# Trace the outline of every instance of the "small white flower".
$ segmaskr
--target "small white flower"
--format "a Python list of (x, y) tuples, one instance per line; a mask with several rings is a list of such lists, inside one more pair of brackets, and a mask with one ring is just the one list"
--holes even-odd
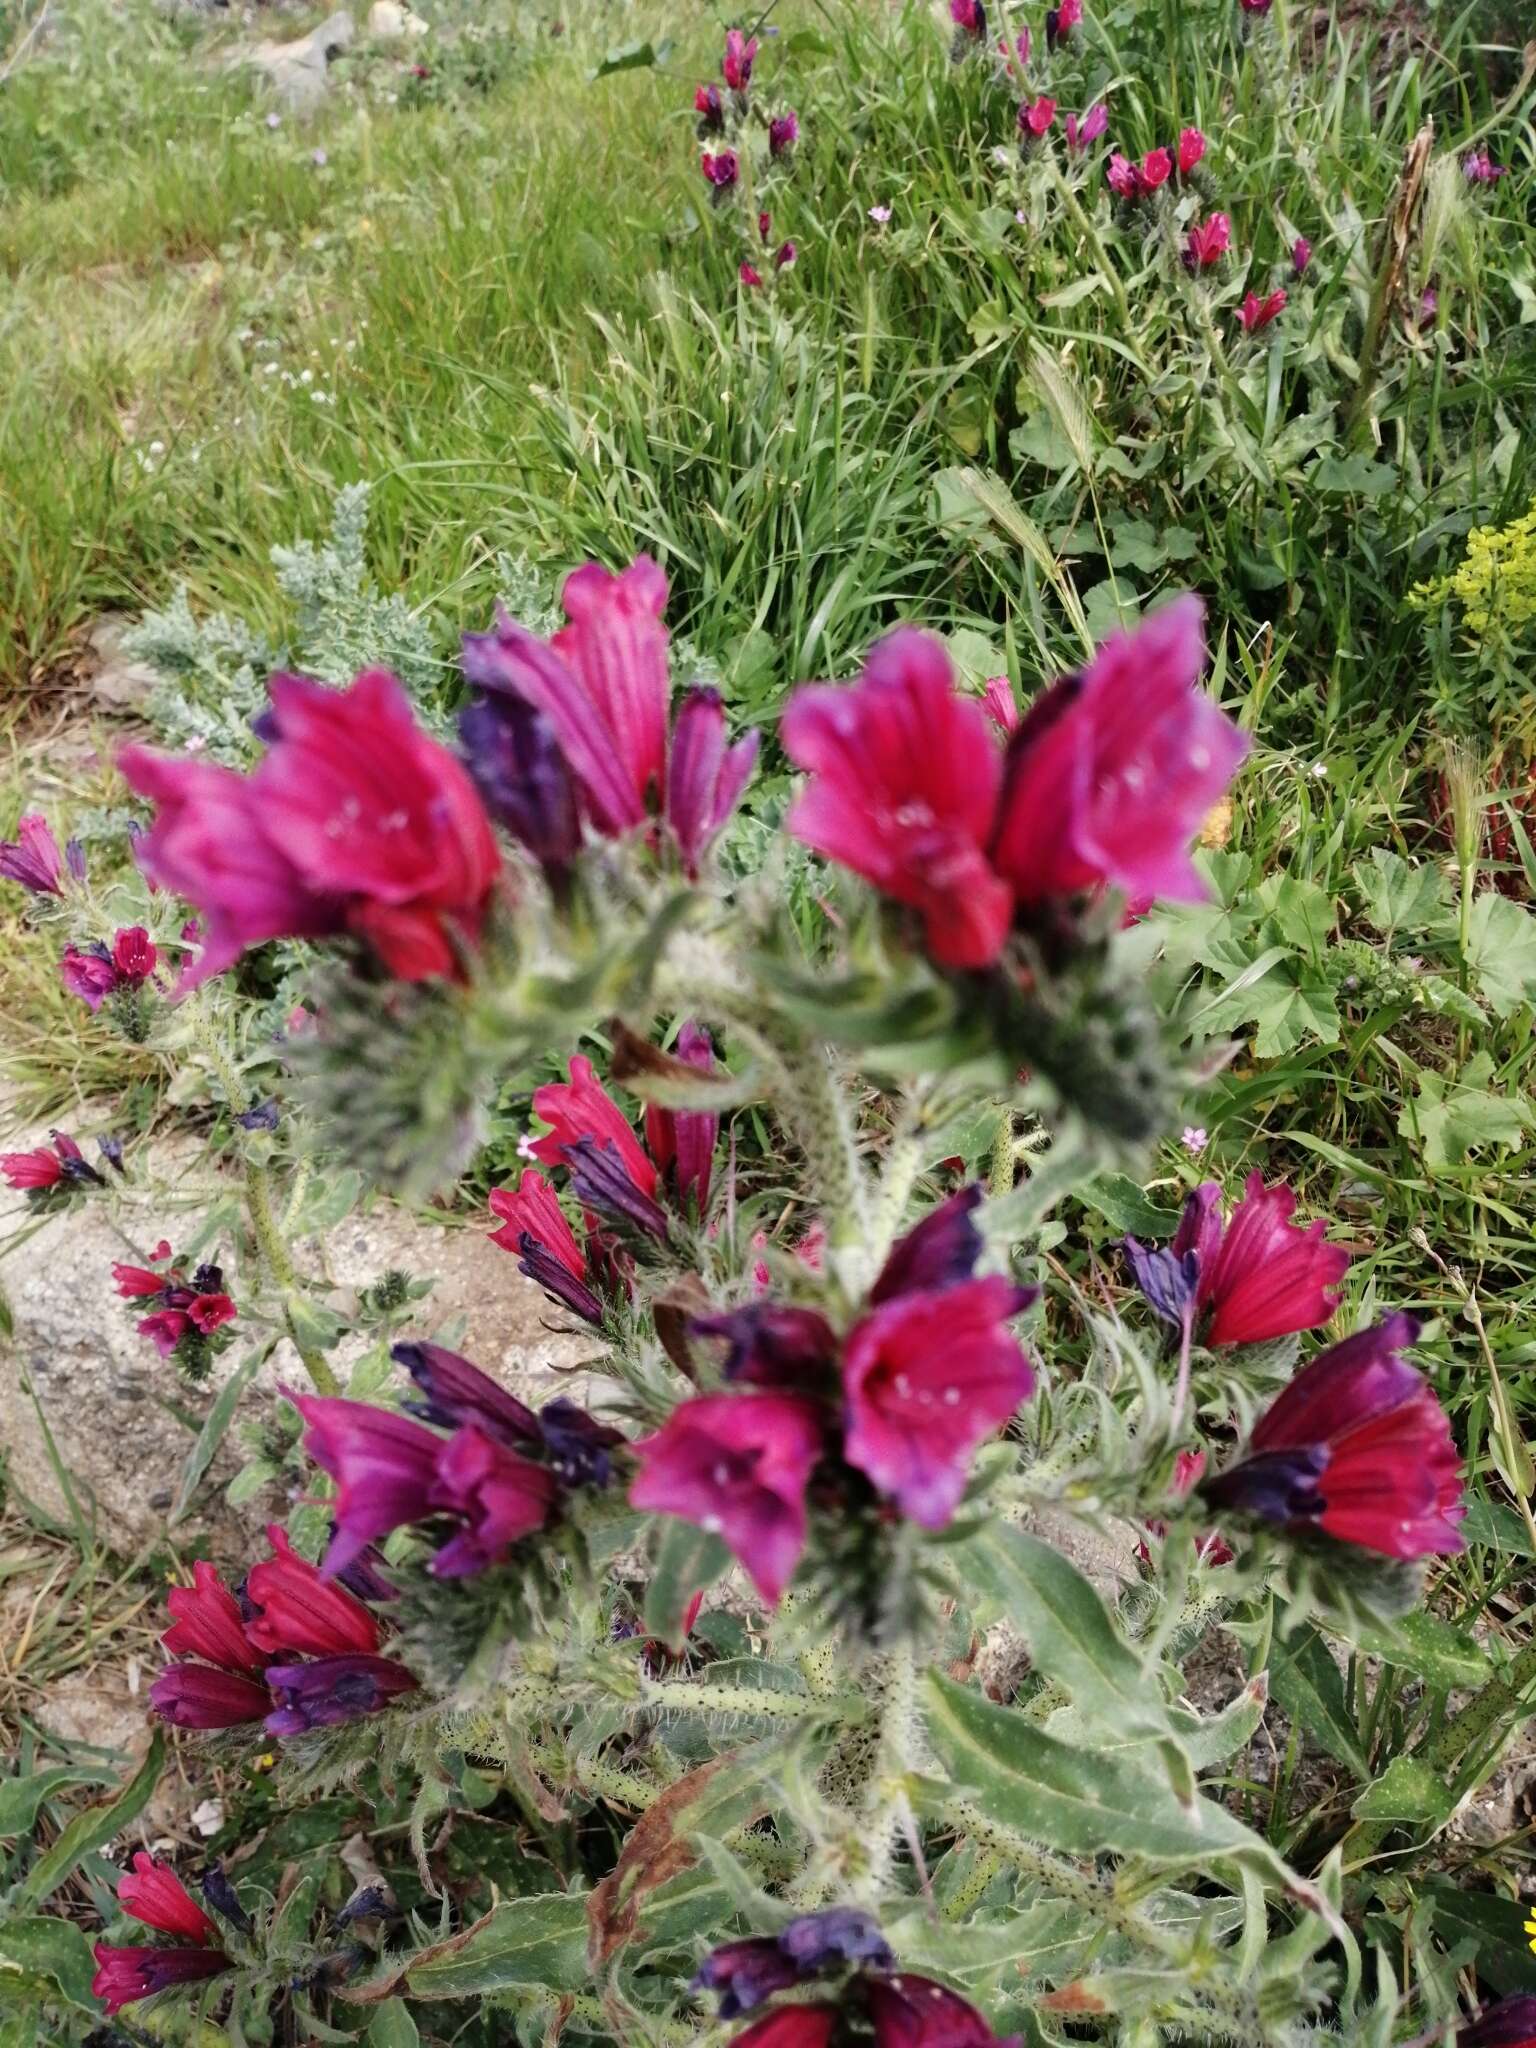
[(266, 125), (269, 130), (276, 130), (280, 125), (280, 115), (275, 111), (269, 113), (266, 117)]
[(1310, 771), (1314, 779), (1326, 779), (1329, 771), (1326, 762), (1320, 761), (1314, 763)]

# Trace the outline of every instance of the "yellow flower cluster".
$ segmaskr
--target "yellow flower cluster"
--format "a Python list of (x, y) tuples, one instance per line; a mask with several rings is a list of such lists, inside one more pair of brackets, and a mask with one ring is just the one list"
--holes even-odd
[(1413, 601), (1424, 609), (1436, 607), (1453, 597), (1461, 604), (1466, 629), (1483, 639), (1495, 634), (1507, 639), (1518, 637), (1520, 629), (1536, 619), (1536, 503), (1534, 499), (1528, 513), (1501, 528), (1481, 527), (1469, 532), (1464, 559), (1450, 576), (1415, 587)]

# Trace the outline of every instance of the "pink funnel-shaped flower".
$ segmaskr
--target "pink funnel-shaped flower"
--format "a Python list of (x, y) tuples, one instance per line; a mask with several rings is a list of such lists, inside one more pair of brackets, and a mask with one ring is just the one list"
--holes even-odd
[(1065, 134), (1068, 147), (1074, 154), (1083, 152), (1106, 131), (1108, 118), (1106, 106), (1101, 102), (1086, 110), (1081, 117), (1069, 112), (1065, 117)]
[(83, 1001), (94, 1014), (119, 985), (119, 975), (105, 947), (93, 945), (82, 949), (70, 942), (66, 947), (59, 964), (60, 980), (66, 993)]
[(487, 1200), (492, 1213), (502, 1219), (502, 1227), (490, 1234), (490, 1241), (518, 1256), (520, 1269), (544, 1288), (546, 1293), (594, 1325), (602, 1323), (603, 1304), (588, 1282), (588, 1261), (551, 1187), (543, 1175), (532, 1169), (524, 1171), (516, 1189), (492, 1189)]
[(247, 1631), (239, 1604), (211, 1563), (199, 1559), (193, 1566), (193, 1587), (172, 1587), (165, 1602), (174, 1624), (161, 1635), (161, 1643), (174, 1656), (196, 1656), (230, 1671), (259, 1673), (268, 1659)]
[(1130, 897), (1199, 901), (1205, 893), (1188, 851), (1204, 818), (1230, 781), (1248, 748), (1248, 740), (1198, 687), (1205, 659), (1200, 600), (1186, 595), (1146, 619), (1137, 629), (1105, 640), (1081, 675), (1058, 683), (1034, 704), (1011, 745), (991, 861), (1023, 905), (1035, 904), (1111, 884)]
[(271, 1658), (294, 1653), (321, 1656), (377, 1651), (383, 1632), (364, 1604), (294, 1551), (284, 1527), (273, 1522), (266, 1531), (274, 1556), (250, 1569), (244, 1591), (253, 1611), (245, 1629), (252, 1643)]
[(1177, 148), (1178, 169), (1181, 175), (1188, 175), (1201, 160), (1206, 152), (1207, 140), (1202, 131), (1196, 128), (1187, 127), (1180, 132)]
[(1203, 1340), (1213, 1346), (1255, 1343), (1323, 1325), (1338, 1307), (1339, 1288), (1351, 1258), (1346, 1249), (1325, 1242), (1326, 1222), (1321, 1219), (1304, 1228), (1292, 1224), (1296, 1196), (1284, 1183), (1266, 1189), (1260, 1172), (1248, 1175), (1243, 1195), (1223, 1228), (1218, 1185), (1207, 1181), (1189, 1198), (1171, 1247), (1176, 1256), (1193, 1250), (1198, 1257), (1197, 1307), (1209, 1317)]
[(806, 1541), (806, 1488), (824, 1446), (824, 1426), (818, 1404), (796, 1396), (765, 1393), (708, 1396), (682, 1403), (659, 1430), (632, 1445), (641, 1469), (629, 1492), (635, 1508), (676, 1516), (720, 1537), (744, 1567), (765, 1602), (775, 1606), (798, 1563)]
[(959, 968), (984, 966), (998, 957), (1012, 909), (1007, 887), (990, 868), (985, 851), (1001, 779), (1001, 765), (980, 706), (955, 694), (948, 655), (937, 638), (903, 627), (877, 643), (856, 686), (806, 685), (792, 693), (780, 730), (788, 757), (812, 777), (789, 813), (789, 830), (815, 850), (853, 869), (889, 897), (922, 912), (929, 951), (940, 964)]
[(182, 987), (190, 987), (227, 967), (244, 949), (276, 937), (318, 937), (348, 931), (366, 940), (391, 974), (408, 981), (456, 973), (461, 949), (473, 944), (501, 863), (496, 841), (464, 766), (418, 727), (399, 683), (383, 671), (369, 671), (346, 690), (333, 690), (296, 676), (273, 676), (269, 685), (275, 738), (255, 771), (246, 777), (214, 764), (129, 746), (118, 762), (131, 787), (157, 804), (156, 820), (139, 843), (139, 863), (152, 881), (185, 897), (203, 913), (205, 948)]
[(458, 1429), (441, 1452), (434, 1490), (434, 1505), (458, 1518), (463, 1526), (433, 1559), (430, 1569), (438, 1577), (470, 1576), (504, 1560), (513, 1544), (545, 1525), (560, 1489), (552, 1472), (498, 1443), (472, 1425)]
[(740, 162), (737, 152), (731, 149), (725, 149), (714, 153), (707, 151), (701, 153), (701, 169), (708, 184), (713, 187), (717, 198), (732, 189), (738, 184), (740, 173)]
[(201, 1945), (218, 1941), (218, 1927), (189, 1893), (167, 1860), (141, 1850), (132, 1855), (129, 1870), (120, 1877), (116, 1893), (122, 1910), (149, 1927)]
[(57, 842), (45, 819), (40, 814), (30, 813), (19, 819), (16, 841), (0, 841), (0, 878), (16, 882), (30, 893), (38, 895), (59, 895), (63, 893), (63, 867)]
[(791, 151), (799, 138), (799, 123), (797, 113), (793, 110), (788, 110), (783, 114), (772, 118), (769, 123), (768, 135), (771, 156), (776, 159), (783, 158)]
[(658, 1171), (639, 1143), (626, 1118), (597, 1079), (591, 1060), (578, 1054), (570, 1059), (568, 1082), (544, 1084), (533, 1093), (534, 1112), (552, 1127), (548, 1134), (530, 1143), (527, 1149), (536, 1160), (549, 1167), (571, 1164), (569, 1154), (584, 1138), (615, 1147), (624, 1170), (636, 1188), (647, 1197), (656, 1195)]
[[(671, 1110), (648, 1104), (645, 1113), (646, 1145), (662, 1177), (669, 1182), (680, 1205), (693, 1198), (701, 1216), (708, 1203), (713, 1160), (719, 1131), (719, 1114), (706, 1110)], [(715, 1072), (714, 1048), (709, 1033), (691, 1019), (679, 1031), (674, 1056), (703, 1073)]]
[[(566, 579), (561, 598), (569, 622), (547, 644), (508, 618), (501, 619), (494, 633), (465, 640), (465, 676), (484, 687), (515, 692), (545, 716), (579, 785), (588, 819), (599, 832), (618, 836), (646, 823), (650, 794), (661, 795), (665, 778), (666, 728), (670, 685), (667, 662), (667, 631), (661, 620), (667, 597), (667, 578), (651, 558), (642, 555), (618, 575), (589, 562)], [(737, 169), (734, 151), (704, 157), (706, 173), (716, 183), (734, 183)]]
[(405, 1666), (394, 1660), (358, 1653), (268, 1667), (268, 1679), (277, 1705), (265, 1720), (268, 1732), (283, 1739), (315, 1728), (340, 1725), (384, 1710), (397, 1695), (416, 1689), (417, 1681)]
[(1037, 141), (1048, 132), (1054, 121), (1057, 109), (1057, 100), (1048, 96), (1041, 96), (1029, 104), (1020, 106), (1017, 119), (1021, 133)]
[(1138, 174), (1138, 188), (1141, 193), (1147, 193), (1160, 187), (1172, 175), (1173, 161), (1171, 153), (1167, 148), (1159, 147), (1150, 151), (1143, 157)]
[[(727, 745), (725, 711), (718, 691), (701, 688), (690, 691), (682, 703), (674, 728), (667, 767), (666, 818), (690, 879), (697, 878), (702, 857), (736, 807), (757, 758), (759, 735), (753, 730), (733, 745)], [(745, 262), (741, 269), (753, 274), (742, 282), (762, 284), (761, 276)]]
[(284, 1390), (307, 1424), (304, 1446), (309, 1456), (336, 1481), (335, 1532), (321, 1570), (332, 1576), (342, 1571), (372, 1543), (394, 1529), (427, 1518), (434, 1510), (434, 1493), (442, 1439), (418, 1423), (367, 1403), (342, 1398), (305, 1396)]
[(1304, 237), (1298, 237), (1293, 244), (1292, 253), (1292, 261), (1294, 272), (1298, 277), (1304, 274), (1310, 263), (1312, 255), (1312, 244)]
[(172, 1987), (207, 1980), (234, 1967), (227, 1953), (206, 1947), (116, 1946), (97, 1941), (91, 1950), (97, 1966), (91, 1985), (92, 1995), (103, 2002), (109, 2017), (129, 2005)]
[(1236, 1465), (1199, 1489), (1208, 1503), (1282, 1524), (1294, 1532), (1315, 1528), (1337, 1540), (1405, 1561), (1464, 1549), (1457, 1525), (1464, 1515), (1458, 1457), (1447, 1418), (1425, 1380), (1397, 1354), (1414, 1343), (1420, 1327), (1412, 1316), (1397, 1314), (1318, 1355), (1288, 1386), (1254, 1428), (1248, 1451)]
[(895, 1502), (904, 1516), (930, 1529), (949, 1523), (965, 1489), (974, 1449), (1011, 1417), (1033, 1388), (1034, 1378), (1028, 1359), (1005, 1323), (1034, 1299), (1034, 1293), (997, 1276), (934, 1290), (901, 1295), (879, 1307), (853, 1327), (844, 1344), (843, 1373), (846, 1407), (845, 1458)]
[(986, 24), (984, 8), (980, 0), (950, 0), (950, 16), (956, 27), (973, 39), (979, 40), (985, 33)]
[(1262, 299), (1252, 291), (1246, 294), (1236, 315), (1247, 333), (1257, 332), (1272, 322), (1287, 305), (1288, 295), (1284, 288), (1277, 288)]
[(760, 44), (756, 37), (747, 38), (740, 29), (732, 28), (727, 32), (721, 69), (725, 82), (733, 91), (744, 92), (749, 87), (754, 63)]
[(1212, 267), (1226, 254), (1230, 246), (1231, 228), (1229, 216), (1217, 211), (1208, 220), (1191, 226), (1186, 234), (1183, 261), (1187, 268), (1197, 271)]
[(1009, 678), (1003, 675), (987, 678), (983, 693), (983, 703), (988, 715), (1004, 735), (1010, 734), (1018, 728), (1020, 716)]
[(194, 1662), (172, 1664), (159, 1674), (150, 1687), (150, 1701), (158, 1716), (173, 1726), (191, 1729), (219, 1729), (263, 1720), (269, 1709), (270, 1699), (266, 1685), (246, 1675)]

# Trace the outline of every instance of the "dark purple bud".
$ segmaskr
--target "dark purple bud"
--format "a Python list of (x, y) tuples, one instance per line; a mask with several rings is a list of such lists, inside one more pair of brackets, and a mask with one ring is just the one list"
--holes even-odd
[(120, 1174), (125, 1173), (123, 1144), (119, 1139), (109, 1136), (97, 1139), (99, 1153), (104, 1162)]
[(394, 1911), (388, 1894), (383, 1884), (372, 1884), (359, 1889), (333, 1917), (333, 1924), (338, 1928), (369, 1920), (380, 1920), (393, 1917)]
[(552, 875), (559, 875), (574, 859), (582, 842), (575, 784), (549, 719), (510, 688), (490, 689), (494, 665), (474, 659), (481, 642), (497, 645), (497, 635), (464, 636), (465, 671), (488, 692), (461, 712), (458, 729), (466, 762), (488, 809)]
[(1455, 2036), (1456, 2048), (1532, 2048), (1536, 2041), (1536, 1994), (1523, 1994), (1507, 1997), (1484, 2009), (1477, 2019), (1459, 2028)]
[(251, 717), (249, 723), (250, 729), (254, 736), (265, 746), (272, 746), (279, 739), (279, 729), (276, 711), (270, 705)]
[(415, 1689), (417, 1681), (402, 1664), (378, 1656), (353, 1654), (268, 1667), (263, 1678), (278, 1702), (277, 1709), (266, 1716), (265, 1726), (272, 1735), (287, 1738), (315, 1728), (343, 1724), (383, 1710), (396, 1695)]
[(583, 1204), (614, 1221), (627, 1224), (663, 1243), (668, 1237), (667, 1218), (657, 1203), (634, 1183), (617, 1145), (610, 1139), (599, 1140), (585, 1135), (564, 1148), (563, 1156), (569, 1172), (571, 1189)]
[(540, 1441), (539, 1424), (532, 1411), (466, 1358), (434, 1344), (405, 1342), (392, 1347), (391, 1358), (405, 1369), (425, 1396), (425, 1401), (408, 1405), (407, 1412), (446, 1429), (472, 1423), (493, 1439), (516, 1448)]
[(220, 1862), (215, 1861), (210, 1863), (201, 1878), (200, 1885), (205, 1898), (213, 1909), (243, 1934), (253, 1933), (254, 1923), (250, 1915), (242, 1905)]
[(868, 1963), (880, 1970), (894, 1967), (895, 1958), (872, 1916), (861, 1909), (841, 1907), (805, 1915), (789, 1923), (778, 1936), (778, 1947), (804, 1972), (816, 1972), (839, 1963)]
[(74, 879), (82, 882), (86, 879), (87, 871), (85, 855), (81, 840), (72, 837), (67, 841), (65, 849), (65, 862), (69, 872)]
[(719, 2018), (727, 2021), (755, 2009), (773, 1993), (799, 1983), (802, 1973), (771, 1936), (730, 1942), (715, 1949), (702, 1963), (689, 1988), (698, 1991), (713, 1991), (719, 1994)]
[(690, 1335), (724, 1340), (729, 1347), (723, 1368), (725, 1378), (773, 1387), (816, 1387), (836, 1361), (837, 1341), (829, 1322), (817, 1310), (763, 1300), (732, 1311), (690, 1321)]
[(222, 1293), (224, 1286), (224, 1278), (220, 1267), (213, 1263), (203, 1263), (196, 1268), (192, 1277), (192, 1291), (194, 1295)]
[(597, 1296), (566, 1265), (528, 1231), (523, 1231), (518, 1237), (519, 1269), (545, 1291), (593, 1326), (600, 1326), (603, 1319), (603, 1307)]
[(237, 1114), (235, 1121), (248, 1131), (262, 1130), (269, 1131), (277, 1129), (279, 1119), (279, 1110), (275, 1098), (269, 1098), (251, 1108)]
[(1155, 1311), (1176, 1327), (1181, 1328), (1194, 1313), (1198, 1291), (1200, 1266), (1199, 1253), (1193, 1249), (1179, 1253), (1170, 1248), (1148, 1249), (1129, 1236), (1122, 1244), (1138, 1287)]
[(876, 1305), (905, 1294), (952, 1286), (971, 1278), (984, 1243), (971, 1215), (981, 1204), (984, 1190), (974, 1183), (953, 1193), (910, 1231), (896, 1241), (870, 1292), (870, 1302)]
[(63, 1177), (79, 1184), (90, 1184), (100, 1187), (107, 1185), (104, 1179), (85, 1159), (78, 1145), (71, 1137), (57, 1130), (50, 1130), (50, 1136), (62, 1168)]
[(539, 1412), (539, 1426), (552, 1470), (569, 1485), (588, 1484), (600, 1487), (608, 1485), (612, 1471), (611, 1449), (625, 1441), (621, 1432), (601, 1422), (563, 1395), (544, 1405)]

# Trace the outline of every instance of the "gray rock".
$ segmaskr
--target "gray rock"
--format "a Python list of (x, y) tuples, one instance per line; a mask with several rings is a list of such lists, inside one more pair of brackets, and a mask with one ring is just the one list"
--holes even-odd
[[(194, 1435), (170, 1403), (199, 1418), (247, 1350), (239, 1341), (222, 1355), (209, 1388), (191, 1391), (136, 1331), (131, 1307), (115, 1294), (110, 1266), (133, 1255), (100, 1201), (53, 1215), (0, 1261), (0, 1281), (12, 1316), (12, 1338), (0, 1345), (0, 1436), (12, 1485), (51, 1516), (68, 1523), (72, 1510), (47, 1439), (84, 1513), (95, 1515), (100, 1538), (115, 1551), (132, 1553), (160, 1538)], [(591, 1397), (590, 1377), (579, 1369), (597, 1350), (591, 1339), (548, 1328), (562, 1319), (509, 1255), (489, 1243), (484, 1227), (443, 1227), (382, 1205), (338, 1227), (325, 1247), (300, 1247), (300, 1265), (339, 1310), (392, 1266), (437, 1283), (417, 1306), (406, 1335), (449, 1343), (534, 1405), (560, 1391)], [(267, 1497), (232, 1510), (221, 1489), (239, 1463), (233, 1439), (227, 1439), (202, 1490), (196, 1531), (201, 1555), (237, 1557), (283, 1501)], [(142, 1245), (176, 1233), (176, 1213), (198, 1215), (201, 1147), (184, 1139), (154, 1149), (154, 1185), (176, 1183), (175, 1202), (142, 1207), (125, 1225)], [(258, 1415), (281, 1381), (304, 1386), (303, 1367), (285, 1342), (247, 1390), (240, 1415)], [(329, 1357), (342, 1382), (367, 1340), (346, 1338)], [(253, 1292), (238, 1271), (228, 1271), (227, 1282), (238, 1303)], [(7, 1140), (17, 1150), (46, 1139), (40, 1132)], [(214, 1179), (205, 1192), (230, 1193)]]
[(261, 71), (291, 112), (304, 115), (315, 110), (325, 98), (328, 88), (328, 66), (354, 40), (355, 28), (351, 12), (341, 8), (307, 36), (286, 42), (263, 41), (245, 52), (245, 60)]

